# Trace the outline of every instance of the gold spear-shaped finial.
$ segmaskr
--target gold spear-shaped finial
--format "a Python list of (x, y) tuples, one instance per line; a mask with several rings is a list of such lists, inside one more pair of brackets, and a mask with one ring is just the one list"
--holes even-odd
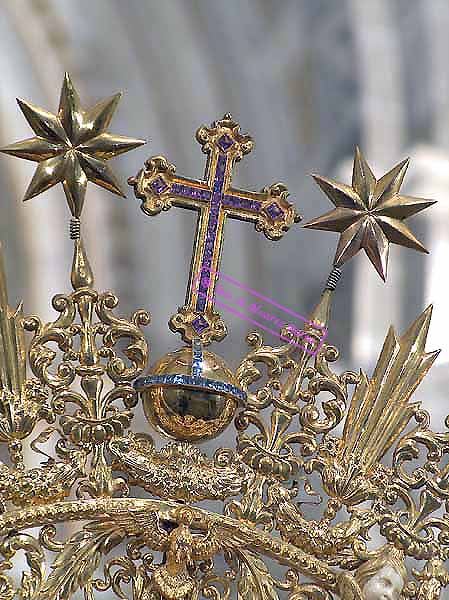
[(344, 429), (341, 461), (345, 464), (355, 460), (365, 472), (376, 465), (397, 440), (406, 427), (419, 405), (408, 401), (438, 356), (439, 351), (427, 352), (425, 347), (432, 311), (431, 304), (410, 326), (403, 336), (398, 337), (392, 326), (387, 335), (373, 375), (370, 379), (362, 371), (360, 381), (353, 395)]
[(2, 395), (6, 393), (12, 395), (20, 395), (24, 383), (26, 378), (26, 352), (24, 334), (22, 323), (23, 314), (22, 303), (14, 310), (8, 305), (8, 299), (6, 277), (3, 252), (3, 248), (0, 242), (0, 384)]
[(46, 402), (47, 397), (43, 386), (36, 380), (26, 380), (26, 350), (23, 323), (23, 310), (21, 302), (14, 311), (8, 303), (6, 276), (4, 264), (3, 249), (0, 242), (0, 414), (0, 441), (7, 442), (12, 460), (18, 465), (22, 464), (21, 441), (30, 434), (39, 418), (45, 417), (47, 420), (52, 418)]

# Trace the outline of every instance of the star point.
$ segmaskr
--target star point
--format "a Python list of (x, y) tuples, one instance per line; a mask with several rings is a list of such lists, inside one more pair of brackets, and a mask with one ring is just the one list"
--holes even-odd
[(53, 114), (22, 99), (17, 99), (20, 108), (36, 137), (20, 141), (0, 149), (3, 153), (39, 163), (24, 197), (26, 201), (62, 182), (69, 208), (73, 216), (79, 218), (83, 208), (88, 181), (100, 186), (117, 195), (126, 197), (112, 170), (106, 163), (109, 159), (136, 148), (145, 143), (143, 140), (111, 134), (107, 131), (121, 96), (121, 92), (97, 103), (89, 110), (82, 109), (79, 96), (68, 73), (65, 73), (57, 114)]
[(381, 278), (385, 281), (387, 273), (389, 244), (393, 243), (425, 253), (429, 252), (404, 223), (405, 219), (433, 205), (436, 201), (399, 194), (409, 163), (408, 158), (400, 162), (380, 179), (376, 179), (361, 151), (357, 146), (355, 151), (352, 182), (351, 186), (315, 174), (311, 175), (334, 205), (335, 209), (303, 225), (307, 228), (338, 232), (340, 237), (333, 265), (339, 267), (363, 249)]

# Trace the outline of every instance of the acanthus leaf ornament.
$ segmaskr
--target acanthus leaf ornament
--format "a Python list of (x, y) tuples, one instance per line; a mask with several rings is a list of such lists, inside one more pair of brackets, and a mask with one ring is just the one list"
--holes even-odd
[[(0, 442), (7, 443), (12, 465), (0, 464), (0, 600), (66, 600), (80, 593), (88, 600), (109, 596), (137, 600), (368, 600), (386, 592), (412, 600), (436, 600), (449, 583), (446, 567), (449, 556), (449, 431), (432, 432), (429, 417), (411, 397), (437, 357), (425, 347), (432, 312), (429, 306), (400, 337), (391, 327), (372, 375), (353, 371), (335, 372), (338, 350), (319, 335), (329, 326), (332, 299), (341, 274), (338, 267), (363, 247), (383, 278), (389, 241), (423, 249), (402, 221), (433, 203), (398, 194), (407, 164), (401, 163), (377, 182), (361, 153), (356, 151), (352, 188), (320, 177), (319, 182), (337, 208), (311, 225), (343, 233), (335, 264), (321, 297), (300, 331), (284, 326), (279, 346), (269, 345), (257, 330), (246, 336), (250, 349), (235, 371), (204, 346), (225, 336), (226, 328), (210, 297), (203, 300), (199, 292), (213, 292), (214, 272), (193, 288), (194, 269), (204, 266), (218, 270), (225, 215), (250, 221), (270, 239), (278, 239), (300, 218), (281, 183), (257, 193), (231, 189), (231, 167), (252, 150), (252, 141), (229, 115), (197, 131), (197, 138), (209, 159), (205, 182), (182, 178), (161, 155), (151, 158), (131, 182), (146, 214), (155, 215), (175, 205), (197, 210), (200, 218), (186, 303), (170, 321), (171, 329), (180, 332), (187, 346), (163, 356), (146, 374), (150, 349), (142, 328), (150, 323), (150, 314), (141, 308), (127, 319), (116, 315), (118, 299), (112, 292), (99, 292), (81, 235), (81, 214), (88, 179), (117, 193), (118, 189), (105, 161), (141, 143), (106, 133), (119, 96), (114, 96), (89, 111), (83, 110), (69, 76), (65, 79), (57, 116), (22, 101), (21, 108), (37, 136), (6, 148), (6, 152), (40, 163), (28, 195), (33, 196), (61, 180), (72, 214), (69, 234), (75, 245), (70, 280), (73, 291), (52, 298), (57, 317), (48, 323), (8, 306), (5, 275), (0, 263)], [(212, 439), (235, 426), (236, 447), (201, 450), (193, 444)], [(23, 440), (48, 460), (39, 466), (28, 465), (20, 452)], [(13, 571), (19, 552), (28, 562), (20, 582)], [(150, 426), (134, 423), (140, 399)], [(375, 531), (384, 538), (379, 548), (368, 543)], [(159, 445), (157, 432), (174, 439)], [(46, 453), (52, 439), (57, 439), (51, 455)], [(73, 522), (71, 534), (59, 526)], [(26, 377), (27, 359), (34, 378)], [(32, 333), (26, 349), (25, 332)], [(294, 342), (307, 338), (306, 347)], [(38, 430), (43, 420), (51, 426)]]

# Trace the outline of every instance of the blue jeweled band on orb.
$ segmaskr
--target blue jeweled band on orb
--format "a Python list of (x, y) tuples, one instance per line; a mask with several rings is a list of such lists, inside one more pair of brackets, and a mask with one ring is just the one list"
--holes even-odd
[(231, 384), (197, 376), (178, 374), (172, 374), (168, 375), (152, 375), (139, 378), (133, 383), (136, 390), (141, 391), (148, 387), (169, 386), (182, 386), (215, 392), (222, 395), (230, 395), (243, 402), (247, 400), (247, 393), (237, 387)]

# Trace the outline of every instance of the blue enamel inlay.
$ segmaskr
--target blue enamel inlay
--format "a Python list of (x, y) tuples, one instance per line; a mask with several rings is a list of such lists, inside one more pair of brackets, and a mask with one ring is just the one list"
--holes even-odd
[(152, 375), (136, 379), (133, 386), (139, 391), (149, 387), (168, 386), (187, 386), (210, 391), (226, 395), (230, 395), (242, 401), (246, 400), (247, 396), (245, 392), (239, 388), (231, 384), (205, 378), (195, 375), (171, 374), (173, 375)]
[(201, 378), (202, 373), (203, 353), (201, 341), (198, 339), (194, 339), (192, 343), (192, 359), (191, 376), (200, 376)]

